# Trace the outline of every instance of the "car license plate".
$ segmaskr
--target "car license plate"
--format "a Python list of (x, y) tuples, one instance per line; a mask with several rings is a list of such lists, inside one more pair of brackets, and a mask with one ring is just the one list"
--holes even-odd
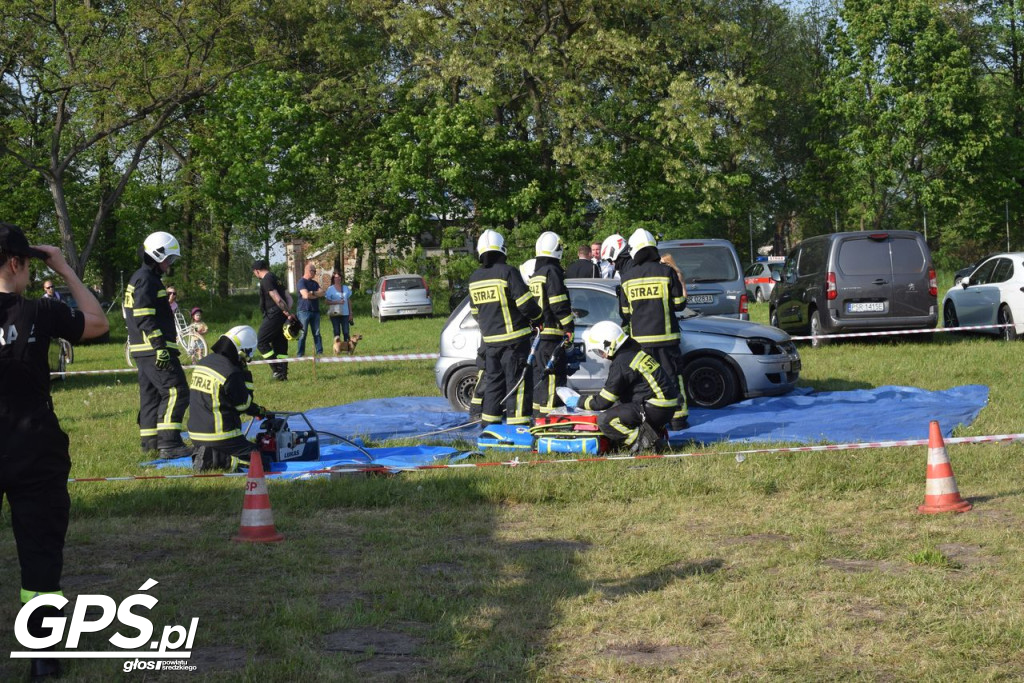
[(884, 312), (885, 308), (884, 302), (852, 302), (847, 304), (847, 311), (852, 313), (855, 312)]
[(699, 294), (695, 295), (687, 295), (687, 303), (698, 304), (710, 304), (714, 303), (714, 296), (707, 294)]
[(400, 309), (399, 312), (400, 315), (410, 315), (415, 314), (415, 311), (412, 309)]

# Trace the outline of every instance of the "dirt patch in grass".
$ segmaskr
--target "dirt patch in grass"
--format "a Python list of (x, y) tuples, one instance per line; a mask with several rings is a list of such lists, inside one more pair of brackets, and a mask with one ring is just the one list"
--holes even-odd
[(996, 564), (998, 562), (997, 558), (983, 554), (981, 545), (967, 545), (950, 543), (937, 545), (935, 548), (951, 561), (964, 567), (981, 566), (988, 566)]
[(356, 664), (354, 668), (362, 680), (381, 681), (400, 681), (414, 679), (425, 678), (425, 674), (429, 671), (430, 661), (422, 658), (414, 657), (401, 657), (387, 656), (385, 657), (374, 657)]
[(583, 552), (589, 549), (591, 544), (586, 542), (561, 539), (533, 539), (513, 543), (511, 545), (515, 551), (525, 551), (527, 552), (548, 550), (562, 552)]
[(353, 628), (330, 633), (324, 636), (324, 650), (333, 652), (371, 653), (377, 655), (390, 655), (397, 656), (413, 654), (418, 646), (423, 642), (421, 638), (402, 633), (373, 628)]
[(466, 575), (467, 571), (466, 568), (456, 563), (444, 562), (438, 562), (419, 566), (418, 570), (422, 575), (433, 576), (439, 575), (448, 578), (455, 578)]
[(847, 573), (862, 573), (877, 572), (893, 574), (901, 574), (907, 571), (907, 567), (894, 563), (885, 561), (873, 560), (857, 560), (838, 558), (830, 558), (823, 561), (823, 564), (835, 570)]
[(763, 533), (753, 534), (737, 537), (729, 537), (722, 540), (723, 545), (750, 545), (766, 543), (787, 543), (792, 541), (792, 537), (783, 534)]
[(244, 669), (247, 663), (248, 656), (246, 650), (232, 646), (213, 646), (211, 647), (198, 647), (193, 649), (189, 663), (197, 667), (196, 672), (200, 674), (211, 672), (225, 672), (238, 671)]
[(369, 601), (368, 597), (364, 594), (357, 591), (343, 590), (329, 593), (322, 596), (320, 600), (321, 607), (325, 609), (342, 611), (356, 604), (364, 604)]
[(857, 621), (879, 624), (883, 623), (888, 620), (888, 613), (872, 601), (856, 600), (845, 606), (846, 614), (851, 618)]
[(600, 654), (604, 657), (616, 659), (629, 664), (644, 667), (656, 667), (676, 664), (694, 656), (696, 649), (687, 647), (640, 642), (627, 644), (607, 646)]

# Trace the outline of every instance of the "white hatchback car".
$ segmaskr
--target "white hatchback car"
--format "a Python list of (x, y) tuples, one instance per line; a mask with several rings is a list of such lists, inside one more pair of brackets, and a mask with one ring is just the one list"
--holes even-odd
[(377, 281), (371, 296), (371, 315), (381, 322), (391, 318), (413, 316), (432, 316), (433, 306), (428, 286), (424, 278), (417, 274), (385, 275)]
[(1008, 340), (1014, 340), (1024, 333), (1024, 252), (994, 254), (982, 262), (970, 275), (965, 277), (945, 294), (942, 307), (944, 326), (951, 327), (1000, 324), (1008, 327), (996, 327), (978, 332), (1001, 335)]

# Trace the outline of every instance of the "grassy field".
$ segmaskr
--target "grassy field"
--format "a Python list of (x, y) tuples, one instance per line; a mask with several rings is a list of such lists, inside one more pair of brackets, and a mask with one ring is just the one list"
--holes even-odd
[[(268, 485), (276, 522), (286, 541), (268, 547), (234, 544), (244, 492), (239, 478), (72, 484), (73, 506), (64, 573), (66, 595), (103, 593), (123, 600), (151, 577), (157, 580), (154, 625), (183, 624), (199, 617), (190, 673), (145, 674), (146, 680), (675, 680), (998, 680), (1024, 677), (1024, 543), (1016, 529), (1024, 520), (1020, 476), (1024, 445), (953, 445), (949, 450), (961, 491), (976, 507), (965, 515), (917, 515), (924, 493), (925, 448), (754, 456), (739, 464), (725, 445), (683, 461), (652, 461), (443, 471)], [(972, 382), (990, 386), (990, 401), (976, 422), (958, 435), (1020, 432), (1024, 391), (1016, 375), (1021, 347), (994, 339), (940, 334), (930, 343), (907, 338), (802, 348), (802, 384), (827, 391), (895, 384), (941, 389)], [(72, 441), (73, 477), (141, 474), (135, 419), (138, 394), (131, 375), (70, 378), (53, 389), (59, 416)], [(273, 408), (297, 410), (382, 396), (436, 395), (430, 361), (379, 364), (294, 366), (288, 383), (270, 383), (267, 368), (256, 369), (257, 401)], [(353, 331), (365, 334), (359, 353), (435, 352), (443, 318), (376, 323), (363, 302)], [(7, 601), (0, 604), (0, 622), (14, 624), (19, 573), (10, 531), (0, 537), (0, 562)], [(73, 370), (121, 367), (123, 333), (117, 326), (112, 344), (78, 348)], [(68, 680), (107, 681), (121, 672), (121, 660), (78, 660), (67, 663)], [(254, 299), (242, 298), (207, 311), (213, 334), (249, 318)], [(108, 649), (113, 628), (83, 637), (82, 649)], [(21, 677), (24, 662), (4, 660), (0, 678)], [(18, 649), (9, 627), (3, 633), (7, 650)], [(752, 317), (767, 320), (766, 305), (757, 305)]]

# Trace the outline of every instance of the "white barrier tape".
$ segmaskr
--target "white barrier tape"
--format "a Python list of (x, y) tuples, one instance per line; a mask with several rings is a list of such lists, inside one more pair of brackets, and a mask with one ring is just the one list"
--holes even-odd
[[(336, 467), (297, 473), (266, 473), (264, 477), (273, 478), (303, 476), (316, 474), (359, 473), (452, 469), (529, 466), (547, 464), (586, 463), (612, 461), (668, 459), (710, 456), (740, 456), (775, 453), (791, 453), (889, 448), (929, 445), (929, 439), (868, 442), (857, 442), (842, 444), (755, 449), (721, 452), (690, 452), (667, 454), (597, 456), (581, 458), (520, 460), (518, 456), (509, 461), (474, 463), (461, 463), (425, 465), (412, 467)], [(245, 473), (203, 473), (197, 474), (163, 475), (145, 475), (116, 477), (76, 478), (68, 479), (69, 483), (229, 477), (245, 477)], [(1024, 433), (963, 437), (952, 437), (944, 440), (944, 445), (949, 445), (1024, 441)]]
[[(420, 353), (418, 354), (394, 354), (367, 356), (351, 356), (322, 358), (316, 358), (315, 363), (342, 363), (381, 362), (423, 360), (436, 360), (440, 354), (432, 353)], [(80, 371), (51, 372), (51, 377), (62, 376), (89, 375), (96, 375), (126, 373), (137, 373), (137, 368), (119, 368), (103, 370)], [(281, 363), (310, 362), (314, 361), (314, 357), (300, 357), (253, 361), (247, 365), (265, 365)], [(182, 369), (193, 369), (196, 365), (186, 365)]]
[(957, 332), (1008, 327), (1014, 323), (1005, 324), (998, 324), (952, 327), (931, 328), (910, 330), (903, 330), (870, 332), (817, 335), (792, 336), (791, 341), (805, 341), (817, 339), (830, 339), (885, 336), (896, 335), (928, 334), (938, 332)]

